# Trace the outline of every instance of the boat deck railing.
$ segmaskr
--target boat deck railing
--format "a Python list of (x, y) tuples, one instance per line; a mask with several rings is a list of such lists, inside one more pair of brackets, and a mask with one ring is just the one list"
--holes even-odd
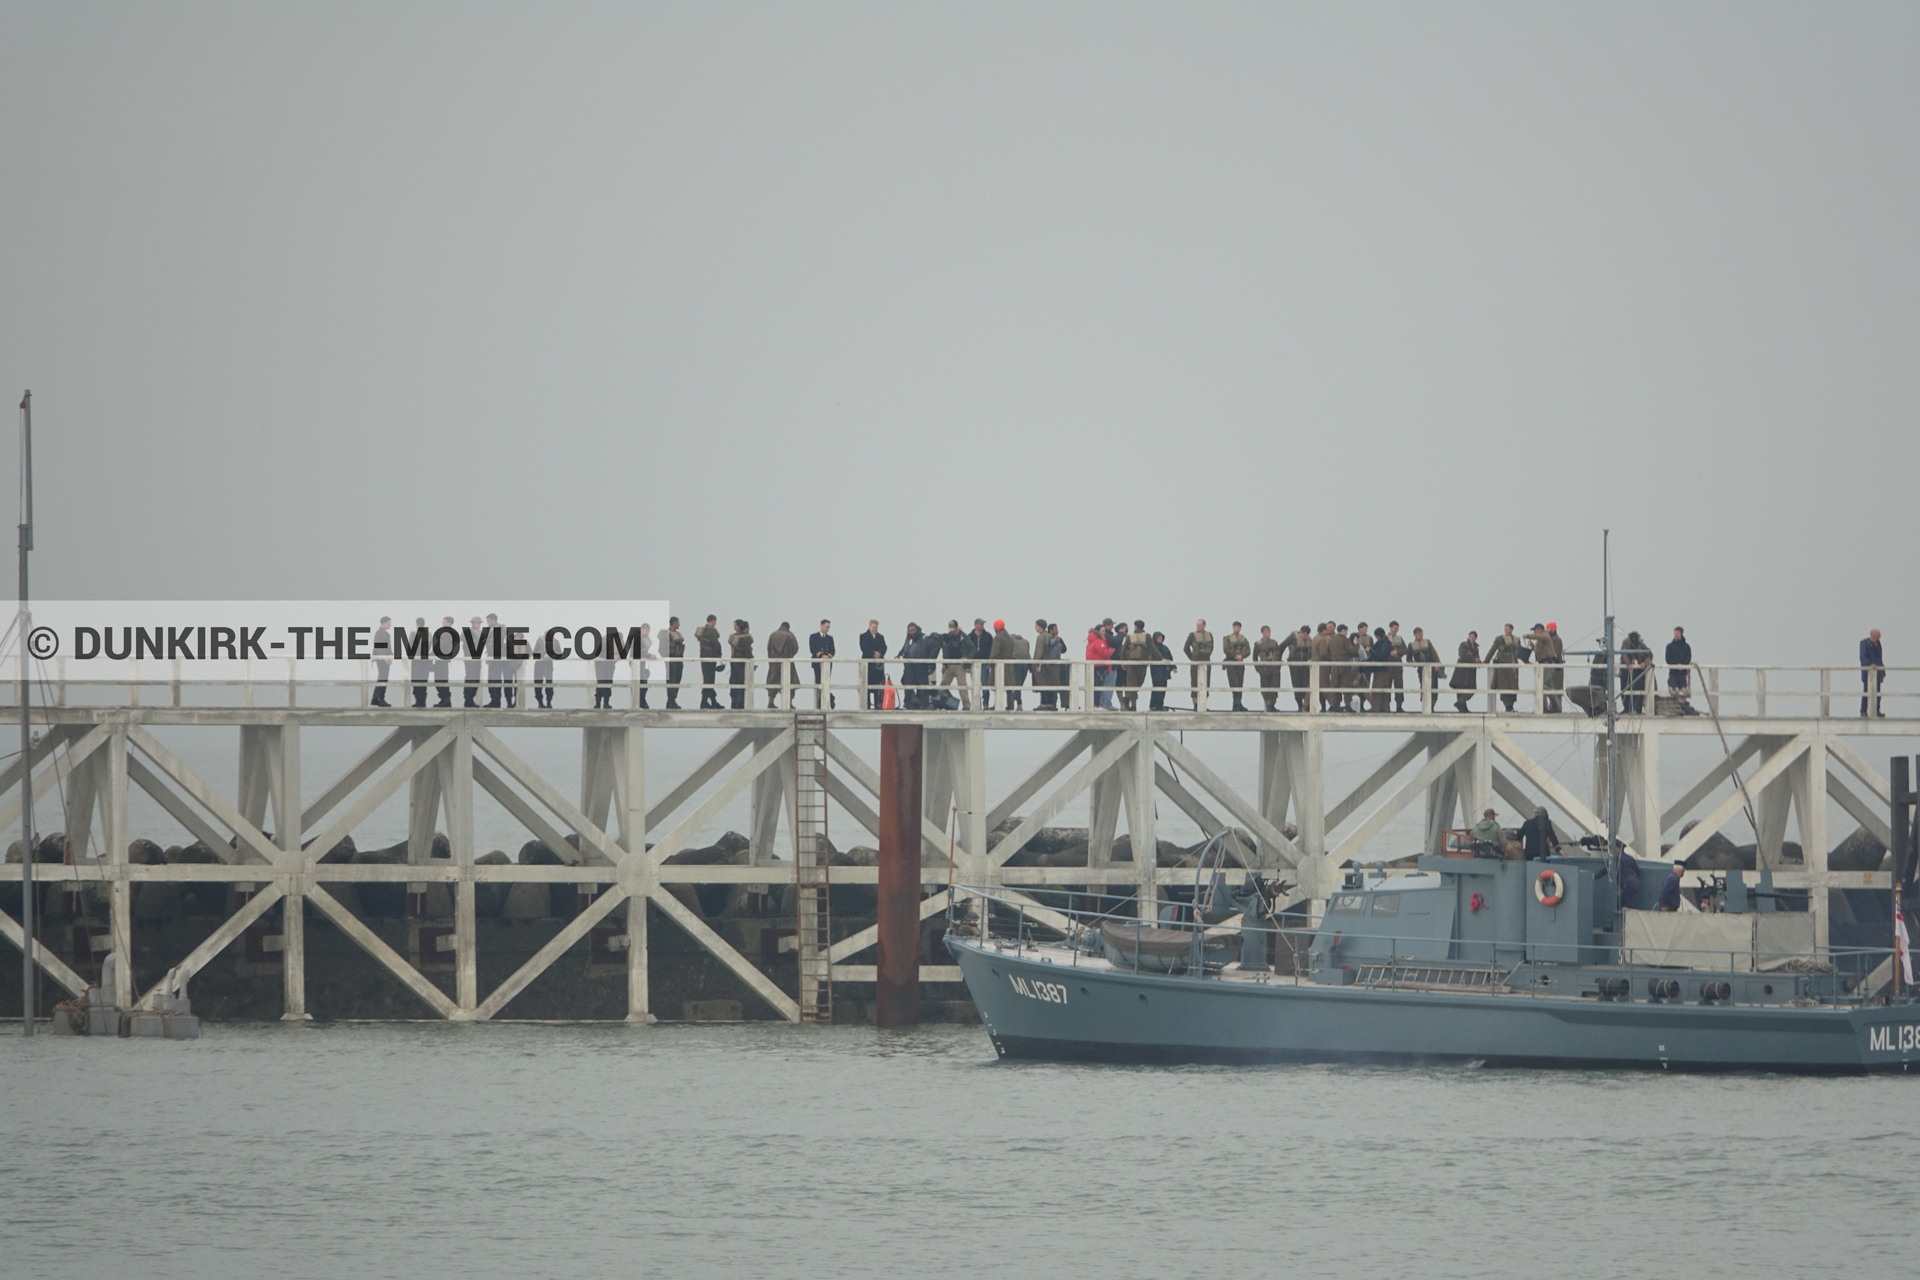
[[(950, 930), (1001, 951), (1019, 954), (1067, 951), (1070, 967), (1095, 954), (1085, 946), (1086, 937), (1108, 922), (1143, 932), (1149, 929), (1189, 931), (1198, 936), (1253, 933), (1270, 939), (1262, 952), (1288, 968), (1231, 975), (1240, 980), (1262, 982), (1291, 978), (1294, 985), (1329, 966), (1353, 970), (1353, 985), (1390, 989), (1472, 991), (1543, 998), (1678, 1002), (1682, 974), (1774, 976), (1787, 981), (1802, 975), (1829, 975), (1833, 981), (1809, 984), (1797, 1000), (1741, 1001), (1737, 985), (1709, 1003), (1856, 1007), (1878, 1000), (1895, 958), (1892, 948), (1837, 947), (1788, 950), (1601, 947), (1521, 941), (1475, 940), (1473, 945), (1525, 959), (1483, 964), (1418, 954), (1409, 943), (1430, 952), (1435, 940), (1369, 935), (1352, 939), (1369, 953), (1340, 962), (1341, 936), (1336, 932), (1330, 954), (1321, 960), (1312, 949), (1325, 917), (1296, 925), (1248, 924), (1238, 915), (1210, 925), (1184, 920), (1150, 920), (1113, 912), (1039, 902), (1035, 891), (1011, 894), (995, 886), (955, 885), (948, 906)], [(1621, 986), (1597, 992), (1569, 988), (1535, 966), (1580, 965), (1610, 969)], [(975, 919), (955, 915), (961, 894), (986, 904)], [(1224, 976), (1223, 966), (1190, 965), (1186, 977)], [(1664, 963), (1647, 959), (1655, 951)]]

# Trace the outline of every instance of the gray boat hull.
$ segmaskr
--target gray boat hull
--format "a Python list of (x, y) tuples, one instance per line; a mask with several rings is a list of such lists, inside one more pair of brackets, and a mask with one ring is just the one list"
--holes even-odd
[(1491, 1066), (1852, 1074), (1920, 1069), (1920, 1005), (1872, 1005), (1847, 1008), (1677, 1004), (1321, 985), (1277, 977), (1271, 981), (1143, 974), (1074, 959), (1066, 949), (1014, 952), (951, 936), (946, 940), (999, 1055), (1008, 1058), (1147, 1063), (1336, 1062), (1434, 1064), (1475, 1062)]

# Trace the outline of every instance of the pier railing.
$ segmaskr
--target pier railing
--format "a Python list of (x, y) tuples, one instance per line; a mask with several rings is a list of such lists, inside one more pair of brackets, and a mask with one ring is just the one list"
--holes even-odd
[[(328, 707), (372, 704), (378, 690), (392, 707), (461, 708), (471, 692), (480, 701), (536, 708), (536, 691), (552, 689), (554, 709), (662, 707), (675, 690), (682, 710), (699, 709), (704, 693), (735, 710), (941, 710), (951, 706), (1004, 711), (1015, 694), (1026, 711), (1136, 711), (1493, 714), (1509, 716), (1602, 715), (1606, 709), (1603, 682), (1588, 665), (1283, 662), (1015, 661), (835, 657), (782, 660), (676, 659), (682, 678), (669, 682), (667, 659), (624, 659), (591, 673), (585, 663), (569, 663), (550, 680), (535, 680), (529, 663), (490, 662), (477, 679), (459, 671), (416, 678), (399, 661), (384, 681), (370, 661), (357, 680), (304, 678), (297, 659), (260, 660), (241, 678), (193, 679), (179, 662), (132, 663), (129, 679), (68, 679), (64, 658), (37, 664), (32, 676), (36, 700), (54, 706)], [(1920, 667), (1692, 664), (1682, 668), (1656, 663), (1620, 672), (1613, 702), (1618, 714), (1789, 720), (1920, 717)], [(0, 706), (16, 705), (17, 684), (10, 681)]]

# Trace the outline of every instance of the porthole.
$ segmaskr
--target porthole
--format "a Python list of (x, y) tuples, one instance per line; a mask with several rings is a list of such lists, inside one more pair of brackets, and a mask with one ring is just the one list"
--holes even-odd
[(1770, 983), (1763, 986), (1763, 993), (1769, 995), (1773, 994), (1774, 988)]
[(1138, 993), (1138, 1001), (1145, 1006), (1148, 1002), (1148, 996), (1144, 993)]
[(1081, 986), (1080, 989), (1083, 997), (1090, 997), (1090, 991), (1086, 986)]

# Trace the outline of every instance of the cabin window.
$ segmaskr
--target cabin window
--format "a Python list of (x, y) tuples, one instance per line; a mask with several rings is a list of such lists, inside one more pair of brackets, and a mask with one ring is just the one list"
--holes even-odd
[(1396, 892), (1378, 894), (1373, 898), (1372, 916), (1377, 918), (1382, 917), (1397, 917), (1400, 913), (1400, 894)]
[(1335, 896), (1331, 901), (1328, 910), (1329, 916), (1360, 916), (1363, 912), (1366, 897), (1356, 894), (1344, 894)]

